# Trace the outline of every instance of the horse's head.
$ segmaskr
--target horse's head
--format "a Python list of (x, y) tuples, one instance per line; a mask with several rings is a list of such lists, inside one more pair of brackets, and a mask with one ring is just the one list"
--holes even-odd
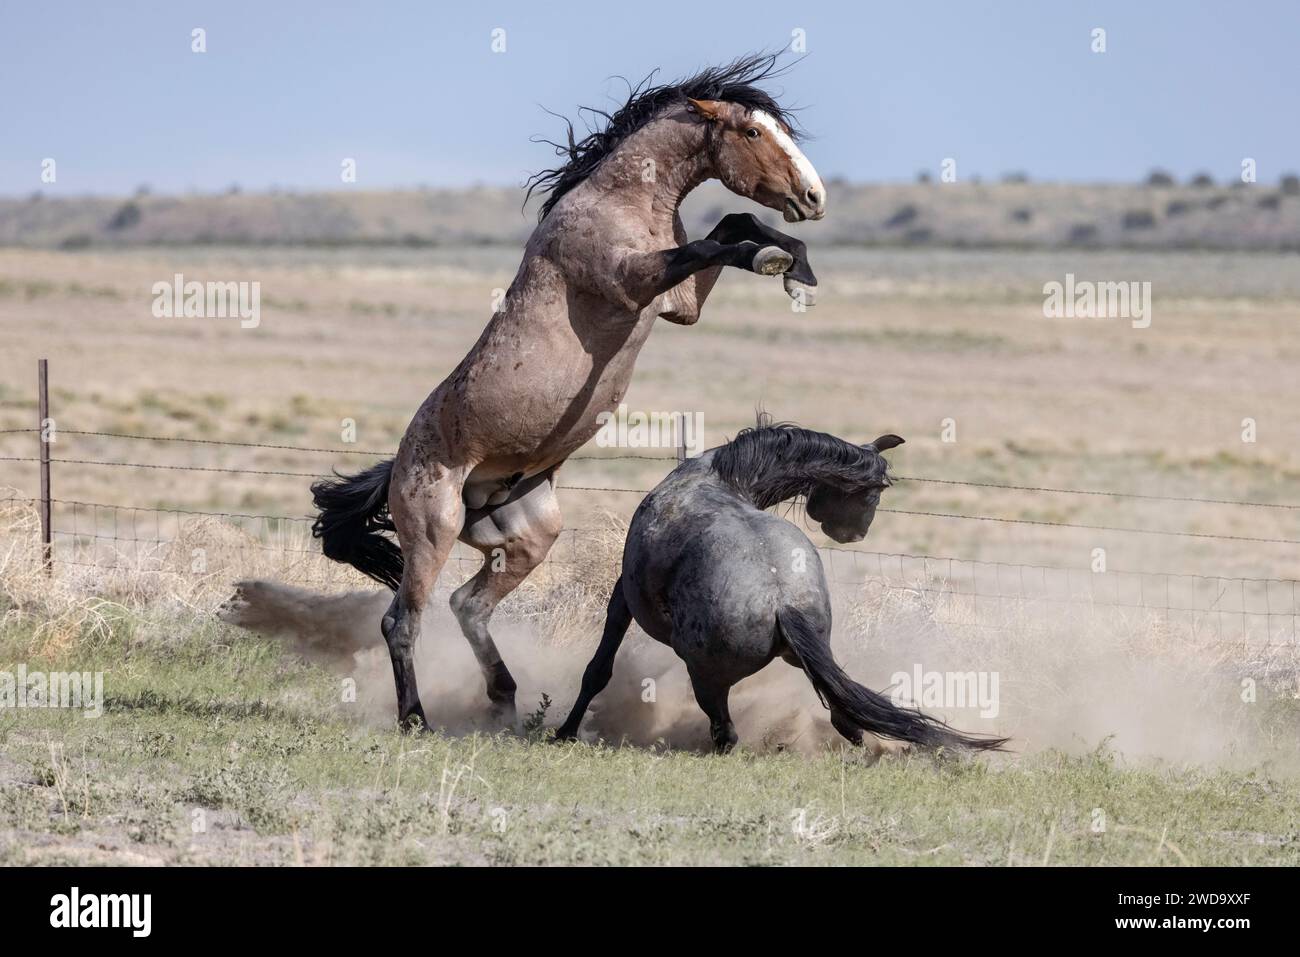
[(760, 109), (749, 109), (737, 103), (714, 100), (688, 99), (688, 110), (709, 127), (708, 148), (719, 178), (728, 189), (768, 207), (782, 212), (787, 222), (821, 219), (825, 215), (826, 192), (818, 173), (796, 144), (789, 128), (779, 119)]
[[(838, 543), (845, 544), (861, 541), (865, 538), (872, 522), (883, 490), (889, 485), (882, 459), (880, 470), (872, 470), (871, 477), (860, 487), (846, 489), (823, 484), (818, 485), (807, 498), (806, 511), (808, 516), (819, 523), (824, 533)], [(886, 434), (862, 447), (877, 455), (904, 442), (898, 435)]]

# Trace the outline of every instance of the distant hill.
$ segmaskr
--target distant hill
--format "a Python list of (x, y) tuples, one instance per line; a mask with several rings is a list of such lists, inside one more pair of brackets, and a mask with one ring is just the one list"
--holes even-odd
[[(830, 212), (823, 222), (788, 228), (830, 244), (1047, 247), (1051, 246), (1300, 250), (1300, 190), (1293, 181), (1283, 185), (1179, 186), (996, 183), (855, 185), (830, 182)], [(499, 186), (454, 190), (432, 189), (382, 192), (276, 193), (111, 198), (38, 195), (23, 199), (0, 199), (0, 245), (70, 248), (161, 244), (406, 244), (411, 245), (520, 244), (535, 225), (535, 210), (521, 210), (522, 191)], [(691, 196), (683, 212), (691, 236), (702, 236), (725, 212), (758, 208), (711, 182)], [(780, 215), (764, 210), (760, 214), (779, 226)]]

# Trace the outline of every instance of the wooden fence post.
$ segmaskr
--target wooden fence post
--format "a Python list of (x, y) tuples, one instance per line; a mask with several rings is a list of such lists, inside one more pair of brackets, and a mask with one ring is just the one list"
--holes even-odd
[(49, 416), (48, 387), (48, 359), (38, 359), (38, 440), (40, 444), (40, 514), (42, 542), (43, 565), (47, 575), (52, 575), (52, 517), (50, 461), (50, 443), (47, 439), (47, 427)]

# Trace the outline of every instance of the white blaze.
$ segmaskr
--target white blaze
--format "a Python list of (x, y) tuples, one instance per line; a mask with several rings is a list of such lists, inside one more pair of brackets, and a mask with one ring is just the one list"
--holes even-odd
[(770, 133), (790, 159), (800, 177), (801, 192), (804, 196), (809, 188), (814, 188), (824, 201), (825, 191), (821, 180), (812, 164), (799, 148), (792, 138), (771, 115), (761, 110), (754, 110), (752, 115), (755, 122)]

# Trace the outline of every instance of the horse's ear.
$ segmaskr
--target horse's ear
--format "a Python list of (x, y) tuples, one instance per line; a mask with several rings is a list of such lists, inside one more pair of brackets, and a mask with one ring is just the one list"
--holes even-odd
[(721, 113), (722, 103), (714, 100), (700, 100), (688, 98), (688, 109), (698, 114), (707, 121), (715, 122), (721, 119)]
[(879, 452), (885, 451), (905, 443), (903, 438), (894, 434), (884, 434), (868, 444)]

